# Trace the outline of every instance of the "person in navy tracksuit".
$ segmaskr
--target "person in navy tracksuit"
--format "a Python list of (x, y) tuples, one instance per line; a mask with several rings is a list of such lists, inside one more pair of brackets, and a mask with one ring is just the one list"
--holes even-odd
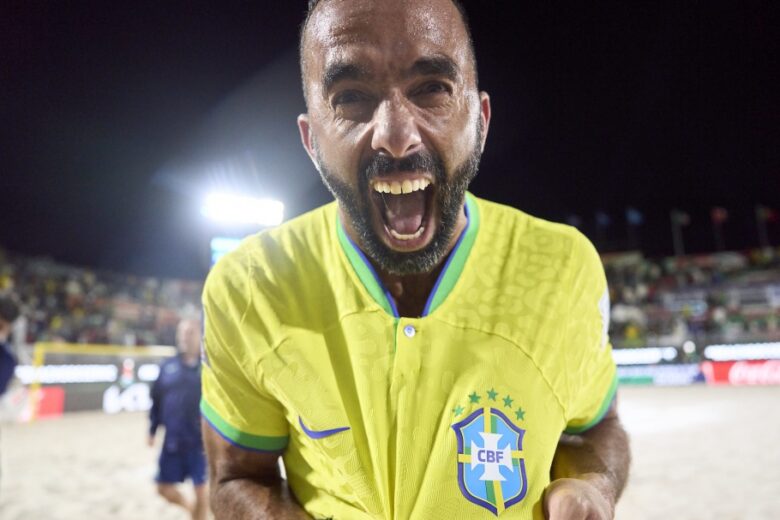
[(19, 315), (19, 308), (15, 300), (8, 295), (0, 296), (0, 398), (4, 394), (14, 376), (17, 360), (9, 343), (8, 339), (11, 334), (13, 328), (13, 324)]
[(8, 339), (12, 331), (13, 324), (19, 315), (19, 308), (16, 301), (9, 296), (0, 296), (0, 397), (4, 394), (13, 378), (17, 361), (10, 344), (8, 343)]
[[(149, 445), (153, 446), (158, 426), (165, 426), (165, 436), (159, 459), (159, 470), (156, 478), (158, 493), (167, 500), (188, 510), (194, 520), (205, 520), (208, 510), (206, 482), (206, 462), (201, 436), (199, 403), (201, 394), (200, 363), (201, 328), (198, 320), (187, 319), (178, 324), (176, 335), (179, 353), (161, 364), (159, 375), (152, 388), (152, 407), (150, 411)], [(195, 502), (191, 503), (181, 494), (176, 485), (188, 478), (192, 479), (195, 491)]]

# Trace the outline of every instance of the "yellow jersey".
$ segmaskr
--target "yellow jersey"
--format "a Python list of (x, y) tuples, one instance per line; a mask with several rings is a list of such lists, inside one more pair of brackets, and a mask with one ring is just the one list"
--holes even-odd
[(246, 449), (281, 453), (290, 486), (303, 508), (315, 518), (354, 519), (542, 519), (541, 493), (549, 483), (551, 464), (561, 432), (582, 432), (602, 419), (614, 395), (617, 379), (607, 335), (609, 308), (604, 270), (593, 246), (577, 230), (466, 194), (468, 224), (448, 258), (421, 317), (401, 317), (368, 260), (343, 231), (335, 201), (270, 231), (254, 235), (217, 263), (208, 277), (203, 297), (205, 320), (202, 414), (223, 438)]

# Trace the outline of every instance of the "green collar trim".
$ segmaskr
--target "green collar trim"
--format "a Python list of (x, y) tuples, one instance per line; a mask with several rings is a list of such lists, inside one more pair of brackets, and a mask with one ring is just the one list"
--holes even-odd
[[(449, 256), (429, 297), (423, 312), (424, 317), (433, 312), (442, 304), (453, 289), (462, 273), (476, 238), (480, 224), (480, 215), (476, 200), (471, 194), (467, 192), (465, 208), (467, 219), (467, 225)], [(347, 234), (337, 213), (336, 226), (337, 236), (342, 249), (359, 279), (373, 300), (388, 314), (397, 318), (400, 317), (393, 299), (389, 292), (383, 285), (375, 270), (364, 254)]]
[(373, 267), (363, 253), (351, 239), (345, 231), (337, 213), (337, 221), (336, 225), (339, 242), (341, 246), (356, 274), (372, 298), (377, 303), (389, 314), (396, 317), (400, 317), (392, 298), (382, 283)]
[(476, 201), (471, 194), (467, 192), (465, 209), (467, 218), (467, 225), (456, 243), (445, 264), (430, 295), (423, 312), (423, 316), (429, 315), (438, 308), (452, 291), (460, 277), (475, 241), (480, 224), (480, 216)]

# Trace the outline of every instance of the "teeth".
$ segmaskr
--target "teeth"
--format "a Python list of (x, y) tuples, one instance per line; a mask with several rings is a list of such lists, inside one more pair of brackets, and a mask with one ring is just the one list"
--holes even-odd
[(413, 180), (405, 180), (402, 182), (394, 181), (390, 182), (382, 181), (377, 181), (373, 183), (373, 188), (376, 192), (383, 193), (388, 193), (396, 195), (402, 194), (406, 194), (425, 189), (431, 184), (429, 180), (425, 179), (415, 179)]
[(392, 229), (389, 229), (390, 234), (395, 238), (399, 240), (405, 240), (403, 241), (415, 239), (421, 236), (425, 229), (422, 225), (415, 233), (411, 234), (401, 234)]

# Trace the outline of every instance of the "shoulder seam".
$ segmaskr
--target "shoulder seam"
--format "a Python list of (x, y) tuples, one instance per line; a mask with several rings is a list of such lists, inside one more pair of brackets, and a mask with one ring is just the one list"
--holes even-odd
[(553, 395), (561, 410), (563, 418), (567, 420), (566, 413), (566, 409), (563, 405), (562, 401), (560, 397), (544, 372), (530, 353), (516, 341), (498, 332), (488, 331), (469, 326), (465, 326), (461, 324), (456, 324), (444, 319), (436, 318), (440, 321), (454, 327), (472, 330), (500, 338), (510, 343), (520, 350), (531, 362), (547, 385)]
[[(581, 265), (577, 266), (571, 265), (575, 256), (586, 249), (589, 244), (595, 253), (595, 249), (590, 241), (582, 232), (575, 228), (573, 228), (571, 245), (568, 252), (567, 262), (569, 265), (567, 276), (569, 290), (566, 291), (567, 296), (566, 309), (569, 316), (574, 309), (575, 287), (581, 271), (585, 268)], [(573, 389), (572, 374), (568, 369), (565, 372), (567, 391), (567, 396), (571, 402), (573, 398), (572, 393)], [(565, 409), (565, 417), (567, 424), (570, 419), (571, 410), (567, 406)], [(570, 321), (564, 337), (569, 339), (568, 329)], [(569, 344), (566, 348), (572, 348)]]
[(246, 266), (246, 270), (244, 283), (247, 294), (247, 299), (245, 308), (241, 315), (240, 324), (244, 324), (245, 321), (253, 302), (253, 296), (250, 283), (254, 270), (252, 265), (247, 261)]

